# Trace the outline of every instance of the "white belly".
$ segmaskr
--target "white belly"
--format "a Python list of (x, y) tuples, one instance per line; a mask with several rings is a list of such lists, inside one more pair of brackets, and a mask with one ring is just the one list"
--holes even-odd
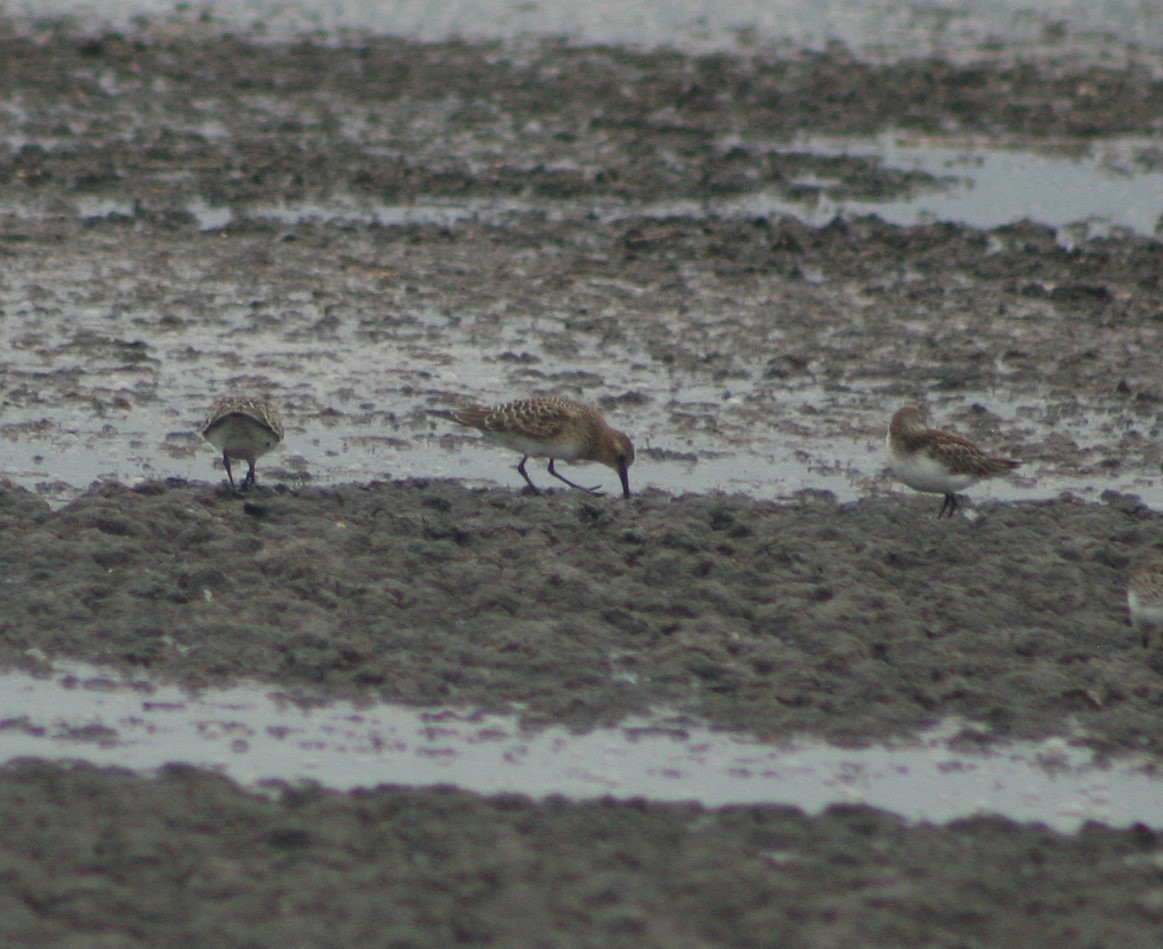
[(278, 438), (271, 430), (255, 421), (242, 416), (234, 415), (220, 421), (207, 432), (205, 437), (212, 444), (233, 458), (249, 461), (253, 461), (274, 448), (278, 443)]
[(953, 474), (944, 466), (923, 452), (910, 455), (897, 455), (886, 442), (889, 467), (897, 478), (906, 485), (918, 491), (937, 493), (956, 493), (976, 483), (979, 479), (971, 474)]
[(550, 458), (568, 462), (576, 461), (580, 453), (580, 446), (566, 441), (549, 441), (533, 439), (509, 433), (486, 432), (487, 437), (497, 444), (533, 458)]

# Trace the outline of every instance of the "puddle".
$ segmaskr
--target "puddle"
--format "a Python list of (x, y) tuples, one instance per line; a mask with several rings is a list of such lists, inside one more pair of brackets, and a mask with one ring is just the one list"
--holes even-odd
[[(1150, 139), (1115, 138), (1099, 141), (1084, 151), (1031, 143), (1022, 145), (931, 137), (921, 140), (891, 132), (872, 138), (805, 137), (790, 144), (774, 143), (763, 147), (774, 153), (875, 158), (884, 170), (920, 173), (932, 177), (932, 184), (886, 201), (835, 197), (833, 182), (811, 179), (791, 183), (807, 197), (797, 200), (782, 192), (760, 191), (724, 198), (695, 199), (640, 205), (594, 197), (583, 202), (501, 199), (436, 199), (389, 206), (342, 194), (323, 201), (248, 206), (239, 214), (197, 199), (186, 206), (202, 230), (219, 230), (247, 218), (293, 225), (309, 221), (389, 227), (424, 224), (451, 227), (466, 221), (500, 225), (515, 214), (544, 214), (560, 220), (592, 215), (607, 223), (632, 217), (747, 218), (786, 214), (812, 226), (824, 226), (838, 216), (877, 216), (893, 225), (910, 226), (940, 221), (991, 229), (1027, 220), (1054, 228), (1064, 249), (1120, 231), (1151, 237), (1163, 234), (1163, 172), (1146, 167), (1139, 158), (1158, 146)], [(78, 209), (84, 217), (102, 216), (107, 203)]]
[(852, 751), (805, 739), (777, 744), (707, 729), (684, 718), (661, 714), (578, 735), (557, 727), (524, 732), (512, 716), (342, 703), (304, 710), (256, 684), (189, 695), (175, 687), (125, 681), (109, 671), (76, 664), (59, 664), (50, 679), (12, 672), (0, 674), (0, 761), (23, 757), (76, 760), (146, 771), (177, 761), (218, 770), (244, 785), (255, 786), (266, 780), (313, 780), (339, 790), (387, 784), (414, 786), (446, 784), (486, 794), (510, 792), (533, 796), (645, 798), (658, 801), (696, 800), (710, 807), (760, 803), (794, 805), (814, 814), (833, 803), (867, 803), (917, 821), (943, 822), (986, 811), (1071, 831), (1090, 819), (1121, 827), (1137, 822), (1163, 828), (1163, 780), (1150, 762), (1122, 760), (1100, 767), (1089, 752), (1062, 739), (1005, 744), (983, 754), (952, 751), (948, 741), (962, 726), (952, 721), (912, 741)]
[[(941, 180), (940, 186), (922, 188), (904, 198), (882, 201), (829, 198), (826, 183), (819, 184), (817, 200), (809, 204), (790, 202), (780, 196), (762, 192), (711, 204), (712, 212), (723, 215), (789, 213), (810, 224), (824, 225), (837, 216), (875, 215), (888, 222), (906, 227), (940, 220), (988, 230), (1027, 219), (1057, 229), (1058, 243), (1067, 248), (1120, 229), (1148, 237), (1163, 234), (1163, 172), (1147, 170), (1138, 159), (1158, 144), (1146, 139), (1109, 139), (1095, 143), (1089, 150), (1019, 147), (972, 141), (957, 142), (933, 138), (918, 140), (890, 132), (873, 140), (808, 136), (802, 140), (802, 150), (811, 154), (876, 158), (884, 169), (923, 173)], [(789, 151), (781, 145), (773, 151)]]

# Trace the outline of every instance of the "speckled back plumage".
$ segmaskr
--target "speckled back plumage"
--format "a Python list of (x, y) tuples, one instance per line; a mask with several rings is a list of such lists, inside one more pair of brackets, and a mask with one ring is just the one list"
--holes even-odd
[[(523, 457), (517, 468), (532, 490), (537, 490), (524, 468), (528, 457), (550, 458), (548, 473), (574, 487), (581, 487), (555, 471), (554, 460), (570, 462), (598, 462), (615, 470), (620, 477), (625, 498), (630, 496), (627, 472), (635, 457), (633, 446), (627, 435), (610, 427), (597, 409), (586, 404), (554, 396), (542, 396), (491, 406), (476, 406), (445, 410), (432, 410), (431, 414), (477, 429), (500, 445), (522, 453)], [(592, 493), (599, 493), (596, 488), (583, 488)]]
[(608, 427), (599, 411), (586, 404), (558, 397), (538, 397), (491, 406), (476, 406), (434, 412), (438, 415), (487, 433), (516, 435), (549, 441), (555, 440), (579, 424), (604, 428)]
[(890, 425), (890, 437), (895, 448), (904, 455), (925, 452), (946, 467), (951, 475), (969, 475), (976, 479), (984, 479), (1019, 467), (1021, 462), (989, 455), (966, 438), (951, 432), (927, 427), (920, 411), (913, 407), (906, 407), (895, 412)]
[(279, 415), (272, 404), (264, 398), (232, 396), (215, 401), (200, 430), (201, 436), (221, 451), (223, 466), (231, 487), (235, 484), (231, 464), (232, 460), (247, 462), (248, 468), (241, 485), (242, 490), (256, 482), (255, 463), (258, 458), (272, 450), (282, 442), (284, 431)]
[(280, 417), (271, 402), (264, 398), (240, 396), (229, 396), (216, 400), (199, 430), (204, 438), (218, 424), (233, 415), (239, 415), (250, 419), (264, 426), (274, 434), (277, 441), (281, 442), (284, 436), (284, 430)]

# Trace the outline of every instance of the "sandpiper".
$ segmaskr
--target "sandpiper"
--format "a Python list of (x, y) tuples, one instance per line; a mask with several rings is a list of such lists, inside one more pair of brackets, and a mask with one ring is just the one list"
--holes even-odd
[(957, 493), (981, 480), (1018, 467), (1020, 462), (988, 455), (970, 441), (951, 432), (927, 428), (921, 409), (910, 406), (899, 409), (892, 417), (886, 438), (888, 462), (893, 472), (904, 484), (918, 491), (944, 494), (944, 501), (938, 515), (952, 517), (958, 508)]
[(598, 487), (585, 487), (574, 483), (557, 472), (554, 467), (555, 460), (570, 462), (599, 462), (612, 468), (619, 474), (625, 499), (630, 497), (628, 470), (635, 457), (633, 446), (626, 435), (611, 428), (597, 409), (588, 405), (559, 397), (536, 397), (489, 407), (470, 407), (447, 410), (432, 410), (432, 414), (479, 430), (496, 443), (522, 453), (523, 457), (516, 468), (534, 493), (540, 493), (526, 472), (525, 465), (529, 457), (549, 458), (548, 472), (570, 486), (594, 494), (600, 494)]
[(1143, 647), (1149, 646), (1151, 633), (1157, 631), (1163, 631), (1163, 558), (1155, 555), (1140, 562), (1132, 571), (1127, 593), (1127, 602), (1132, 624), (1141, 634)]
[(255, 483), (255, 463), (257, 458), (275, 448), (283, 440), (284, 430), (278, 415), (272, 404), (267, 399), (248, 397), (225, 397), (214, 404), (200, 430), (203, 437), (222, 452), (223, 462), (231, 488), (235, 487), (231, 466), (231, 459), (246, 461), (249, 469), (238, 489), (244, 489)]

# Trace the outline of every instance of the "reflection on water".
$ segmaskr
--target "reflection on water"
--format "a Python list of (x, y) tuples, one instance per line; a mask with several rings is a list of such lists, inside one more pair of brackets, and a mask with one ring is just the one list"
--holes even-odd
[(482, 793), (515, 792), (537, 797), (558, 794), (578, 799), (606, 796), (671, 801), (696, 800), (708, 806), (763, 803), (793, 805), (815, 814), (834, 802), (865, 803), (917, 820), (941, 822), (985, 811), (1072, 831), (1091, 818), (1117, 826), (1140, 822), (1163, 829), (1163, 781), (1147, 763), (1123, 761), (1105, 768), (1094, 764), (1090, 753), (1061, 739), (1004, 744), (985, 754), (954, 752), (947, 741), (960, 727), (951, 722), (913, 741), (850, 751), (807, 739), (775, 744), (740, 735), (712, 731), (687, 719), (663, 713), (578, 735), (558, 727), (524, 732), (512, 716), (378, 704), (359, 706), (344, 702), (305, 710), (254, 684), (188, 695), (175, 687), (123, 681), (105, 669), (63, 663), (49, 679), (11, 672), (0, 674), (0, 762), (29, 756), (55, 760), (78, 760), (145, 771), (176, 761), (216, 769), (242, 784), (308, 779), (339, 790), (388, 784), (415, 786), (447, 784)]

